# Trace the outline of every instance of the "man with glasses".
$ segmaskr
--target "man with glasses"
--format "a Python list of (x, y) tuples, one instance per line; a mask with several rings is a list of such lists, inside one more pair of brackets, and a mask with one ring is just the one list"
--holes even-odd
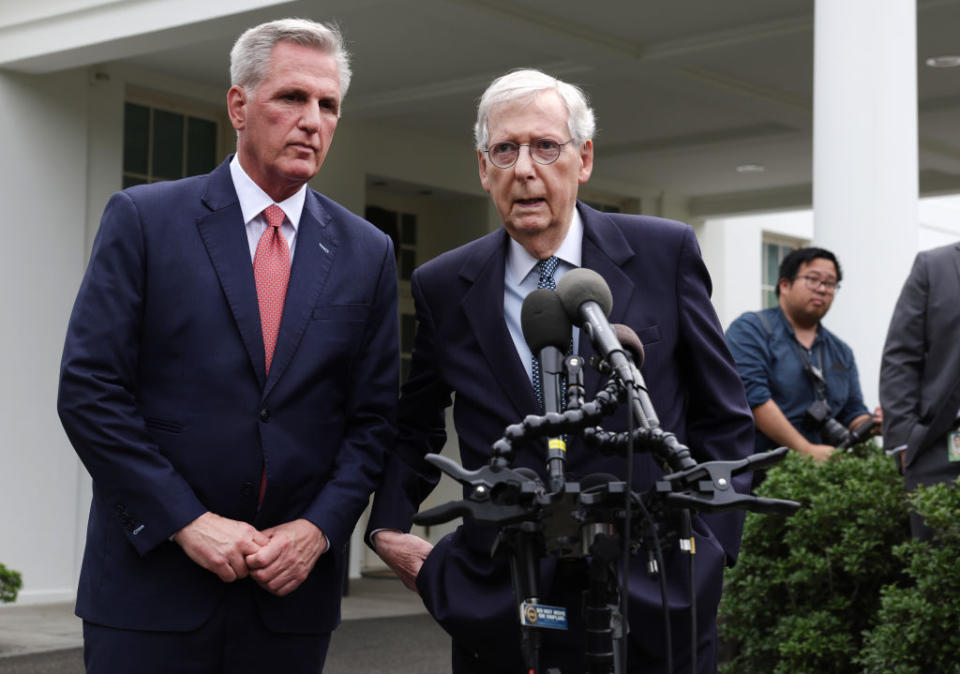
[[(647, 348), (642, 370), (662, 426), (688, 445), (697, 461), (742, 458), (752, 451), (752, 422), (742, 388), (709, 297), (710, 281), (691, 227), (654, 217), (601, 213), (577, 200), (579, 186), (589, 180), (594, 162), (594, 117), (581, 90), (538, 71), (520, 70), (495, 80), (481, 98), (475, 132), (480, 181), (500, 215), (505, 227), (426, 263), (414, 273), (411, 285), (418, 321), (410, 375), (400, 395), (399, 442), (378, 488), (370, 523), (375, 550), (421, 598), (453, 639), (453, 671), (489, 674), (526, 671), (521, 660), (519, 607), (514, 597), (504, 545), (490, 556), (498, 530), (469, 521), (435, 546), (407, 532), (413, 515), (439, 479), (439, 472), (424, 460), (424, 454), (441, 451), (446, 439), (444, 410), (455, 393), (453, 413), (462, 465), (470, 471), (489, 464), (491, 444), (502, 436), (506, 426), (544, 411), (535, 393), (537, 366), (521, 332), (520, 316), (523, 299), (537, 287), (549, 287), (575, 267), (591, 268), (605, 279), (614, 297), (610, 321), (633, 327)], [(716, 672), (716, 616), (724, 565), (737, 557), (742, 518), (735, 512), (695, 518), (698, 672)], [(581, 608), (588, 578), (582, 561), (545, 560), (541, 565), (542, 603), (568, 609), (569, 630), (542, 630), (541, 671), (584, 672), (585, 633)], [(667, 652), (658, 580), (647, 575), (645, 553), (630, 562), (629, 672), (664, 672)], [(675, 671), (690, 671), (688, 560), (677, 549), (665, 550)], [(601, 455), (573, 436), (567, 446), (566, 474), (575, 478), (600, 473), (624, 476), (624, 458)], [(515, 442), (515, 467), (529, 468), (545, 478), (546, 451), (541, 443)], [(663, 473), (648, 453), (635, 458), (633, 489), (645, 493)], [(606, 380), (590, 368), (585, 375), (586, 399), (591, 400)], [(594, 350), (582, 331), (574, 337), (576, 351), (587, 358)], [(625, 431), (624, 414), (604, 420), (605, 429)], [(750, 478), (734, 480), (742, 491)]]
[(776, 446), (785, 446), (821, 461), (828, 460), (835, 450), (838, 435), (848, 429), (859, 429), (862, 424), (880, 420), (880, 408), (876, 409), (873, 420), (864, 404), (852, 350), (821, 323), (840, 287), (842, 272), (834, 253), (821, 248), (809, 247), (792, 251), (781, 262), (777, 289), (778, 305), (759, 312), (747, 312), (733, 322), (726, 333), (727, 342), (736, 361), (759, 432), (756, 437), (756, 451), (764, 451)]

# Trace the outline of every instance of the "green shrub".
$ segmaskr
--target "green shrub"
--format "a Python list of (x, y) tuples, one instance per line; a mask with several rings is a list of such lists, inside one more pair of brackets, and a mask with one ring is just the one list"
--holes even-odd
[(960, 484), (954, 488), (942, 484), (918, 490), (911, 500), (934, 533), (932, 544), (911, 541), (895, 547), (894, 554), (909, 580), (884, 588), (875, 628), (867, 634), (860, 661), (865, 672), (903, 674), (960, 673)]
[(771, 470), (756, 492), (762, 496), (798, 500), (804, 506), (791, 517), (747, 514), (739, 563), (729, 572), (720, 609), (720, 638), (730, 655), (721, 670), (726, 674), (832, 674), (862, 671), (857, 663), (865, 631), (871, 627), (880, 602), (880, 590), (885, 584), (903, 579), (902, 565), (889, 551), (909, 538), (908, 509), (901, 478), (891, 460), (871, 444), (827, 463), (816, 463), (791, 451), (783, 463)]
[(20, 573), (12, 570), (8, 570), (3, 564), (0, 564), (0, 602), (11, 602), (15, 601), (19, 590), (22, 586), (22, 581)]

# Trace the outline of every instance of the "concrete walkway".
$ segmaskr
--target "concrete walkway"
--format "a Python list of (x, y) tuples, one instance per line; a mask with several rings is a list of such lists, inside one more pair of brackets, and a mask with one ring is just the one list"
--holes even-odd
[[(329, 674), (391, 671), (416, 673), (443, 672), (449, 670), (449, 638), (430, 619), (417, 596), (404, 588), (397, 579), (364, 578), (350, 581), (350, 591), (342, 605), (343, 625), (334, 633), (325, 673)], [(0, 674), (82, 674), (82, 622), (73, 615), (73, 604), (56, 604), (0, 607)], [(379, 643), (379, 649), (370, 646)]]

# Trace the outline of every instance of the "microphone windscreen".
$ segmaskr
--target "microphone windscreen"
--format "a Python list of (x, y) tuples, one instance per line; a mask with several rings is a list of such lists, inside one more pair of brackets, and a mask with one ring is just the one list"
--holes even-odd
[(618, 340), (623, 347), (629, 350), (633, 358), (635, 364), (639, 369), (642, 365), (644, 360), (644, 348), (642, 342), (635, 331), (631, 328), (622, 324), (613, 324), (612, 327)]
[(547, 346), (553, 346), (565, 353), (572, 338), (572, 326), (560, 298), (554, 291), (546, 289), (538, 289), (531, 292), (525, 299), (521, 308), (521, 326), (524, 338), (535, 357)]
[(566, 273), (557, 284), (557, 292), (570, 319), (575, 325), (579, 326), (583, 323), (579, 313), (581, 305), (589, 300), (597, 303), (605, 315), (609, 316), (613, 303), (613, 299), (608, 285), (600, 274), (592, 270), (584, 268), (577, 268)]

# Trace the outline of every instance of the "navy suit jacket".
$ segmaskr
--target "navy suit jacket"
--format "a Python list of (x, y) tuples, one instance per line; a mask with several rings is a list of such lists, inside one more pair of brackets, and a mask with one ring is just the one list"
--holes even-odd
[[(394, 442), (398, 360), (396, 267), (391, 240), (379, 230), (322, 195), (307, 190), (275, 354), (268, 377), (251, 259), (241, 211), (226, 160), (209, 175), (131, 188), (114, 195), (107, 205), (69, 324), (62, 362), (58, 410), (72, 444), (93, 478), (93, 496), (77, 603), (77, 615), (96, 623), (123, 628), (182, 631), (197, 628), (210, 616), (226, 587), (214, 574), (195, 564), (169, 537), (207, 510), (263, 529), (301, 517), (323, 530), (331, 546), (299, 589), (281, 599), (257, 588), (258, 607), (268, 629), (299, 633), (330, 632), (338, 622), (345, 546), (382, 468), (384, 450)], [(267, 487), (261, 507), (257, 503), (262, 468), (266, 467)]]
[[(411, 373), (401, 392), (398, 444), (378, 489), (368, 531), (384, 528), (408, 530), (413, 515), (438, 478), (438, 472), (422, 459), (427, 452), (438, 452), (445, 442), (444, 411), (455, 392), (454, 417), (462, 465), (471, 470), (489, 463), (491, 444), (501, 437), (505, 427), (538, 410), (535, 394), (506, 327), (503, 308), (504, 270), (508, 236), (503, 229), (442, 255), (417, 269), (412, 280), (418, 323)], [(578, 202), (584, 225), (582, 265), (599, 273), (609, 285), (614, 299), (610, 322), (632, 326), (646, 347), (642, 370), (663, 428), (675, 433), (698, 461), (741, 458), (753, 452), (753, 423), (740, 380), (709, 297), (711, 284), (691, 227), (659, 218), (600, 213)], [(504, 557), (489, 558), (495, 530), (469, 522), (435, 546), (416, 580), (427, 608), (461, 645), (512, 670), (519, 667), (519, 628)], [(743, 517), (733, 513), (697, 518), (697, 589), (701, 621), (708, 630), (719, 600), (724, 562), (736, 559)], [(644, 560), (637, 560), (631, 578), (633, 638), (649, 653), (661, 653), (663, 641), (659, 589), (641, 570)], [(568, 449), (567, 471), (576, 476), (599, 472), (625, 475), (624, 458), (599, 456), (574, 437)], [(635, 458), (634, 488), (645, 492), (662, 473), (650, 456), (642, 453)], [(515, 466), (525, 466), (545, 475), (543, 445), (516, 446)], [(668, 557), (671, 604), (679, 609), (686, 605), (686, 584), (675, 559)], [(592, 369), (585, 376), (586, 398), (591, 400), (604, 380)], [(552, 587), (555, 564), (542, 564), (543, 587)], [(624, 413), (603, 425), (616, 431), (627, 427)], [(580, 353), (588, 358), (593, 353), (592, 344), (581, 334)], [(689, 629), (677, 621), (672, 631), (676, 644)], [(740, 476), (737, 489), (747, 491), (749, 476)], [(575, 643), (574, 629), (561, 637), (565, 644)]]

